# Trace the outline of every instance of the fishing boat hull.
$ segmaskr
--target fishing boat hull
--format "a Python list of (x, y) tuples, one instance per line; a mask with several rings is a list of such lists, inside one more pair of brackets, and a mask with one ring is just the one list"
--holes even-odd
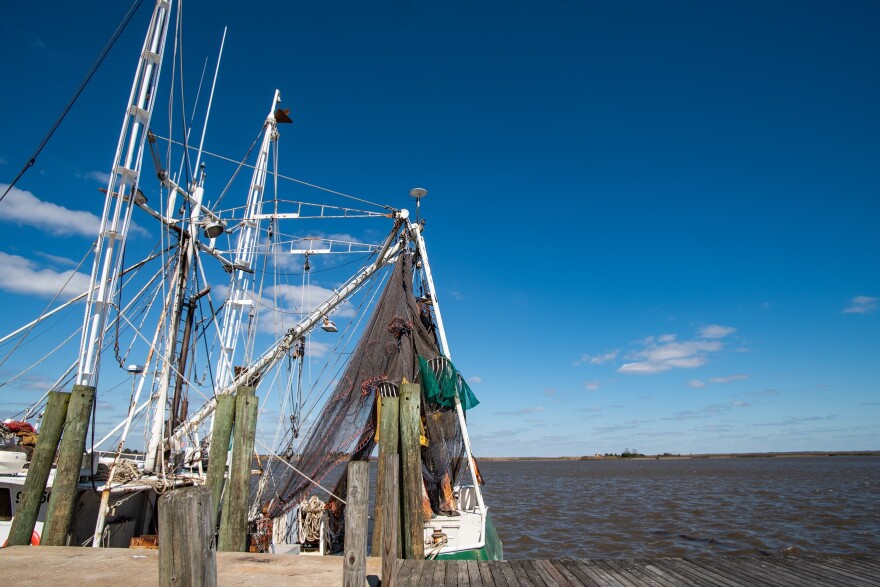
[(22, 471), (27, 463), (28, 456), (26, 452), (15, 450), (0, 450), (0, 475), (13, 475)]
[(484, 545), (479, 548), (447, 552), (442, 552), (435, 557), (436, 560), (503, 560), (503, 545), (491, 517), (487, 513), (485, 526)]

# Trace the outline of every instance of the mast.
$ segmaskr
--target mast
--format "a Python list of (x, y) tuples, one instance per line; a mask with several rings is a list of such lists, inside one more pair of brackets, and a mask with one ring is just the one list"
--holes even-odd
[(259, 221), (256, 217), (261, 212), (268, 166), (270, 145), (278, 138), (275, 110), (280, 102), (280, 91), (276, 89), (266, 121), (263, 138), (251, 182), (251, 186), (233, 261), (233, 273), (226, 299), (220, 326), (220, 352), (218, 361), (216, 386), (221, 389), (227, 386), (234, 378), (234, 363), (237, 341), (245, 309), (252, 307), (253, 303), (249, 295), (253, 272), (252, 265), (259, 236)]
[(257, 378), (279, 361), (297, 341), (301, 339), (325, 317), (331, 313), (378, 271), (392, 261), (404, 247), (397, 237), (409, 214), (406, 210), (396, 211), (394, 226), (378, 252), (375, 261), (349, 280), (293, 327), (247, 367), (242, 369), (227, 385), (217, 388), (216, 395), (190, 417), (188, 421), (180, 425), (171, 438), (173, 440), (189, 432), (208, 418), (213, 412), (216, 405), (216, 396), (232, 393), (238, 384), (244, 384)]
[(82, 329), (76, 384), (97, 387), (100, 366), (100, 350), (103, 346), (104, 330), (108, 309), (113, 303), (119, 287), (118, 278), (135, 199), (139, 199), (137, 190), (147, 129), (153, 111), (170, 17), (171, 0), (157, 0), (138, 63), (112, 167), (106, 194), (99, 235), (95, 247), (95, 254)]
[(165, 415), (169, 389), (174, 368), (174, 361), (178, 345), (178, 337), (187, 288), (189, 271), (195, 266), (197, 231), (202, 208), (204, 173), (201, 173), (193, 192), (195, 203), (191, 209), (187, 232), (181, 232), (180, 249), (177, 270), (174, 277), (166, 308), (170, 307), (170, 318), (165, 338), (165, 345), (155, 402), (155, 408), (146, 455), (144, 470), (148, 472), (158, 472), (165, 448), (163, 441), (165, 428)]
[[(446, 357), (451, 360), (451, 355), (448, 344), (440, 310), (439, 302), (430, 267), (424, 239), (422, 235), (422, 223), (409, 223), (409, 229), (412, 237), (416, 244), (419, 255), (422, 262), (425, 278), (431, 298), (433, 304), (441, 346), (441, 350)], [(455, 405), (472, 480), (479, 508), (483, 516), (483, 524), (485, 528), (485, 515), (486, 509), (481, 489), (477, 477), (477, 471), (473, 456), (464, 412), (457, 393), (455, 399)]]

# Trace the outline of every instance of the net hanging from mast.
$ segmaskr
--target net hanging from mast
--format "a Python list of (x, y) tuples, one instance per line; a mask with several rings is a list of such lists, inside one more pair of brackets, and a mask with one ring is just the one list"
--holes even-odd
[(289, 511), (315, 490), (315, 482), (327, 487), (337, 487), (344, 478), (345, 467), (350, 460), (367, 459), (375, 447), (376, 416), (375, 405), (380, 385), (387, 383), (398, 385), (405, 379), (412, 382), (418, 378), (418, 355), (434, 357), (440, 354), (435, 335), (430, 327), (420, 320), (420, 309), (412, 293), (412, 254), (402, 254), (399, 259), (347, 367), (306, 438), (298, 455), (297, 467), (308, 479), (296, 474), (280, 484), (279, 497), (268, 504), (268, 517), (276, 517)]

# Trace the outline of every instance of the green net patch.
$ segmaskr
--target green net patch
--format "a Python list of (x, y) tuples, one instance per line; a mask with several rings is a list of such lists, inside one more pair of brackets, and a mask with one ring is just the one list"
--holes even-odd
[(427, 400), (446, 408), (452, 408), (455, 404), (455, 398), (458, 397), (463, 409), (468, 410), (478, 405), (479, 401), (462, 377), (450, 361), (444, 361), (445, 364), (437, 376), (431, 368), (425, 358), (420, 355), (418, 359), (423, 392)]

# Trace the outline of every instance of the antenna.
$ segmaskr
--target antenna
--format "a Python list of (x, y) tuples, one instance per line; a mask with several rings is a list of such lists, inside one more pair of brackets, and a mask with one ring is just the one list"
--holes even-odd
[(416, 200), (416, 222), (418, 223), (420, 219), (419, 215), (420, 213), (420, 200), (427, 195), (427, 190), (423, 188), (417, 187), (410, 190), (410, 196)]

